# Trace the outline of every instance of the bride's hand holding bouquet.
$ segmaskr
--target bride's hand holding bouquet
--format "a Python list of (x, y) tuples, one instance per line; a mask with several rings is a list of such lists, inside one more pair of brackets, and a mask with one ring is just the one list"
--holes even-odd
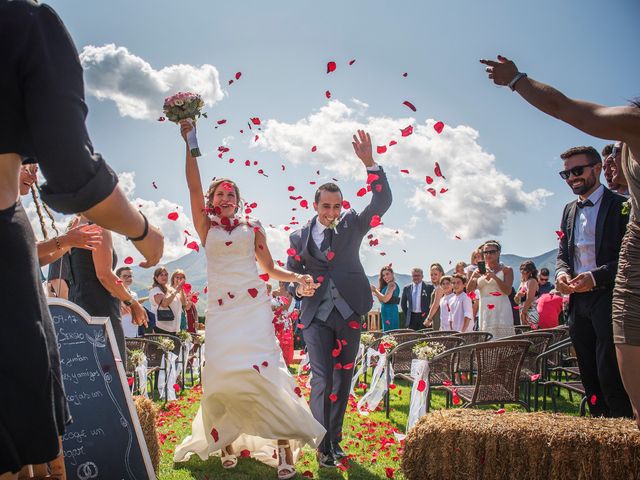
[(199, 95), (189, 92), (180, 92), (169, 97), (165, 98), (163, 108), (164, 113), (167, 119), (175, 123), (180, 123), (182, 132), (183, 121), (190, 124), (193, 128), (186, 132), (186, 136), (183, 134), (190, 150), (191, 156), (196, 157), (201, 156), (197, 141), (195, 126), (196, 119), (203, 115), (206, 119), (206, 113), (200, 112), (205, 103)]

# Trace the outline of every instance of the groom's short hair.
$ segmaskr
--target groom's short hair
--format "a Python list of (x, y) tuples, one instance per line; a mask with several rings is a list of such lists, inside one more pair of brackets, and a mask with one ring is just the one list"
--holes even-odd
[(330, 182), (324, 184), (319, 187), (318, 188), (315, 194), (315, 204), (319, 203), (320, 197), (322, 191), (332, 192), (336, 192), (340, 193), (341, 198), (343, 197), (340, 189), (339, 186), (334, 183)]

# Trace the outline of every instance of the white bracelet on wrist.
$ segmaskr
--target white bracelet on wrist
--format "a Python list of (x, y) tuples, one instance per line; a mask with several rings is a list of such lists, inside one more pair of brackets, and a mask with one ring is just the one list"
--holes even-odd
[(515, 92), (515, 87), (518, 81), (522, 79), (523, 78), (527, 77), (527, 74), (522, 72), (518, 72), (511, 81), (510, 81), (508, 85), (511, 90)]

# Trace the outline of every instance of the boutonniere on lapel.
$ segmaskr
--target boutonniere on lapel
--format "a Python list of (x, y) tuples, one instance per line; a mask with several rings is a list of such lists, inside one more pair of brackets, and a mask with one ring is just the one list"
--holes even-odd
[(621, 211), (622, 215), (628, 216), (630, 214), (631, 210), (631, 203), (629, 199), (622, 204), (622, 209)]
[[(342, 219), (342, 215), (335, 219), (326, 227), (332, 229), (335, 235), (338, 235), (338, 230), (337, 228), (340, 223)], [(343, 225), (343, 228), (347, 228), (347, 224), (346, 221)]]

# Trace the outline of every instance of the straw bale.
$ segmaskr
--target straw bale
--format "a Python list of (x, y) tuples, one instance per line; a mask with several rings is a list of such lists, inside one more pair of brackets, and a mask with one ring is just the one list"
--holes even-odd
[(154, 470), (157, 474), (159, 470), (160, 454), (160, 447), (156, 427), (156, 414), (157, 408), (150, 399), (140, 396), (134, 396), (134, 402), (143, 433), (149, 452)]
[(625, 480), (640, 479), (640, 432), (632, 420), (624, 419), (585, 418), (541, 412), (532, 413), (510, 412), (499, 414), (486, 410), (451, 409), (432, 412), (424, 416), (407, 434), (402, 460), (402, 469), (407, 480), (463, 480), (467, 479), (480, 480), (574, 480)]

